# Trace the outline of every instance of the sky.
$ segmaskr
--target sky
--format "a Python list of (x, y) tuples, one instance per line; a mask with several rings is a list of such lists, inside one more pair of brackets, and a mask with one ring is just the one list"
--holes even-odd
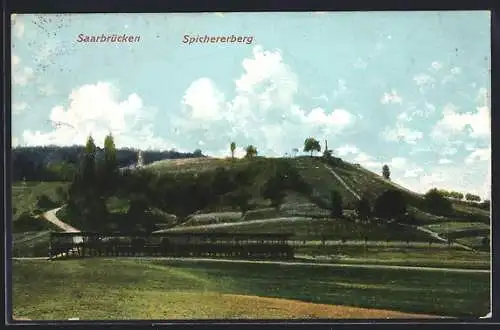
[[(12, 15), (12, 145), (16, 146), (84, 144), (90, 133), (101, 147), (106, 134), (113, 133), (117, 147), (131, 147), (139, 149), (193, 151), (200, 148), (205, 155), (222, 157), (229, 156), (229, 145), (232, 140), (237, 144), (236, 155), (243, 156), (244, 147), (253, 144), (262, 156), (281, 157), (297, 148), (302, 153), (304, 140), (309, 137), (320, 139), (323, 149), (325, 139), (334, 155), (379, 173), (383, 164), (389, 164), (392, 180), (418, 192), (424, 192), (434, 187), (478, 194), (484, 198), (490, 195), (490, 17), (487, 11), (454, 12), (370, 12), (127, 14), (76, 14)], [(190, 37), (246, 37), (245, 42), (185, 43)], [(88, 36), (114, 35), (132, 36), (133, 42), (121, 42), (108, 38), (103, 42), (80, 42)]]

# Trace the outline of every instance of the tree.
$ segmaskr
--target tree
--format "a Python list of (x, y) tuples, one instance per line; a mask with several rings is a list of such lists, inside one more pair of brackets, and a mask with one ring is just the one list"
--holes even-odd
[(113, 193), (116, 187), (118, 174), (117, 158), (117, 154), (113, 136), (110, 134), (105, 137), (104, 144), (104, 155), (98, 167), (100, 178), (99, 177), (100, 187), (101, 193), (106, 197)]
[(251, 201), (252, 195), (246, 188), (241, 188), (236, 191), (230, 193), (229, 196), (231, 199), (234, 205), (238, 206), (243, 214), (251, 208), (250, 199)]
[(468, 201), (475, 202), (480, 202), (481, 200), (480, 196), (468, 193), (465, 195), (465, 199)]
[(271, 200), (271, 205), (277, 209), (282, 203), (285, 197), (284, 186), (284, 182), (278, 173), (274, 174), (266, 183), (263, 188), (262, 195), (267, 199)]
[(257, 148), (252, 145), (250, 145), (245, 148), (246, 153), (245, 157), (248, 158), (252, 158), (256, 156), (257, 154)]
[(446, 213), (452, 211), (452, 205), (451, 201), (444, 197), (442, 193), (438, 189), (434, 188), (428, 191), (424, 196), (425, 205), (431, 210), (438, 213)]
[(235, 142), (231, 142), (230, 147), (231, 154), (231, 158), (234, 159), (234, 154), (236, 147), (236, 146)]
[(96, 176), (95, 178), (96, 172), (96, 146), (92, 137), (93, 136), (89, 136), (86, 145), (84, 149), (83, 158), (82, 178), (85, 183), (91, 183), (95, 182)]
[(336, 190), (332, 190), (330, 195), (331, 211), (331, 215), (334, 217), (341, 217), (343, 214), (343, 208), (342, 195)]
[(388, 165), (384, 165), (382, 168), (382, 174), (385, 179), (390, 180), (390, 170)]
[(362, 197), (358, 202), (356, 206), (356, 211), (359, 218), (363, 221), (367, 221), (371, 215), (372, 211), (371, 207), (370, 202), (366, 197)]
[(304, 142), (304, 152), (310, 152), (312, 157), (314, 151), (320, 152), (321, 151), (321, 147), (319, 141), (314, 138), (310, 137), (311, 138), (307, 138)]
[(374, 210), (374, 214), (379, 217), (385, 219), (397, 218), (404, 215), (406, 213), (407, 205), (406, 201), (403, 195), (400, 191), (391, 189), (387, 190), (378, 197), (375, 202)]

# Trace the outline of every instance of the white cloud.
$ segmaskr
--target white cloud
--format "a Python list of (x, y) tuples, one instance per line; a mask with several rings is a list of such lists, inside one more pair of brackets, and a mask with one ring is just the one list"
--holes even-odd
[(389, 93), (384, 93), (384, 94), (381, 98), (380, 102), (383, 104), (387, 104), (391, 103), (393, 104), (397, 103), (400, 104), (402, 103), (402, 99), (397, 93), (395, 90), (393, 90)]
[(13, 114), (16, 115), (20, 114), (26, 110), (30, 106), (25, 102), (15, 102), (17, 103), (13, 103), (12, 106)]
[(438, 160), (438, 164), (444, 165), (445, 164), (449, 164), (453, 163), (450, 159), (446, 158), (442, 158)]
[(491, 153), (490, 148), (482, 148), (474, 151), (467, 156), (464, 163), (468, 164), (477, 163), (475, 162), (489, 161), (491, 156)]
[(191, 84), (186, 91), (182, 101), (182, 104), (191, 111), (191, 116), (193, 119), (210, 120), (216, 120), (220, 119), (222, 108), (224, 105), (224, 97), (223, 93), (219, 91), (213, 82), (207, 78), (201, 78), (191, 83)]
[(345, 145), (335, 149), (335, 153), (339, 156), (341, 157), (344, 156), (351, 154), (356, 154), (360, 151), (359, 150), (356, 146), (349, 145)]
[[(233, 140), (238, 144), (246, 145), (253, 144), (264, 153), (271, 155), (282, 155), (287, 152), (294, 146), (301, 146), (306, 137), (314, 136), (322, 141), (343, 131), (352, 126), (357, 117), (347, 110), (339, 107), (305, 109), (296, 104), (294, 99), (298, 90), (298, 79), (296, 75), (284, 61), (280, 50), (266, 51), (260, 46), (254, 46), (251, 57), (242, 60), (243, 74), (235, 80), (235, 96), (228, 100), (225, 96), (209, 78), (202, 78), (193, 82), (185, 93), (182, 103), (185, 110), (180, 116), (171, 115), (171, 123), (187, 136), (201, 137), (206, 144), (205, 153), (216, 154), (226, 149), (227, 140)], [(345, 82), (340, 78), (336, 91), (343, 93), (348, 92)], [(188, 139), (184, 142), (192, 144)]]
[(341, 129), (353, 123), (355, 117), (347, 111), (343, 109), (335, 109), (329, 114), (326, 113), (324, 109), (318, 107), (313, 109), (307, 114), (301, 110), (298, 110), (297, 114), (301, 117), (303, 122), (308, 124), (319, 125), (323, 125), (336, 128)]
[(216, 12), (214, 13), (216, 16), (223, 17), (224, 17), (224, 14), (221, 12)]
[(406, 159), (402, 157), (394, 157), (396, 158), (392, 158), (388, 165), (391, 167), (389, 168), (400, 169), (404, 169), (407, 165), (408, 163)]
[(465, 193), (471, 193), (486, 197), (490, 195), (490, 191), (491, 175), (486, 166), (485, 162), (480, 163), (473, 163), (467, 164), (467, 171), (464, 171), (464, 165), (461, 163), (431, 166), (414, 172), (409, 171), (402, 179), (397, 176), (392, 176), (393, 180), (410, 189), (416, 192), (424, 193), (433, 187), (443, 189), (459, 191)]
[(363, 166), (367, 168), (376, 172), (380, 171), (383, 165), (383, 163), (378, 161), (372, 156), (364, 152), (360, 152), (354, 157), (353, 161), (354, 163), (358, 163)]
[(457, 75), (461, 73), (462, 71), (463, 70), (459, 67), (453, 67), (450, 71), (453, 75)]
[(11, 145), (12, 147), (16, 147), (20, 145), (19, 143), (19, 139), (17, 137), (13, 136), (11, 140)]
[(462, 133), (466, 130), (468, 130), (471, 137), (480, 138), (490, 137), (490, 115), (488, 107), (484, 106), (478, 107), (476, 112), (459, 113), (457, 107), (450, 103), (445, 106), (443, 110), (443, 116), (434, 127), (431, 136), (436, 139), (444, 140), (452, 138), (455, 135)]
[(152, 129), (152, 116), (154, 116), (154, 109), (149, 109), (144, 106), (141, 98), (135, 92), (121, 101), (118, 96), (119, 92), (112, 84), (105, 82), (101, 82), (94, 84), (84, 85), (73, 90), (69, 96), (69, 103), (66, 109), (61, 105), (54, 106), (51, 111), (49, 120), (57, 124), (53, 131), (45, 132), (27, 130), (23, 132), (23, 141), (29, 145), (65, 145), (84, 144), (88, 135), (92, 135), (97, 145), (102, 146), (105, 135), (113, 133), (117, 147), (133, 146), (143, 148), (169, 149), (174, 146), (161, 139), (154, 136)]
[(436, 79), (431, 76), (427, 74), (418, 74), (413, 77), (414, 81), (419, 88), (420, 92), (424, 93), (426, 89), (433, 89), (435, 86)]
[(442, 148), (440, 154), (444, 156), (449, 155), (453, 155), (457, 153), (458, 151), (458, 149), (454, 147), (449, 146), (445, 146), (447, 147)]
[(34, 71), (32, 68), (28, 67), (21, 67), (20, 62), (21, 64), (21, 59), (17, 56), (16, 55), (12, 55), (11, 64), (12, 62), (12, 69), (11, 67), (12, 73), (12, 83), (16, 85), (24, 86), (28, 84), (28, 83), (34, 76)]
[(419, 167), (412, 167), (414, 168), (406, 169), (402, 177), (409, 178), (417, 177), (425, 170)]
[(386, 128), (381, 134), (382, 138), (387, 141), (393, 142), (397, 141), (401, 141), (405, 142), (409, 144), (415, 144), (423, 138), (423, 133), (419, 131), (406, 127), (398, 123), (395, 128)]
[(439, 61), (435, 61), (431, 63), (431, 67), (432, 69), (437, 71), (441, 69), (443, 67), (442, 63), (438, 62)]

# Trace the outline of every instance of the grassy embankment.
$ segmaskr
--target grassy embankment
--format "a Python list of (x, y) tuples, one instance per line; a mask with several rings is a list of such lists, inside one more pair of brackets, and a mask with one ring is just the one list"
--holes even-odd
[[(186, 261), (182, 262), (137, 260), (88, 259), (56, 262), (26, 260), (13, 262), (13, 303), (14, 315), (35, 320), (40, 319), (66, 319), (78, 316), (81, 320), (96, 319), (260, 318), (309, 318), (406, 317), (376, 310), (367, 311), (339, 307), (334, 305), (387, 310), (441, 316), (476, 317), (484, 315), (489, 311), (489, 274), (456, 272), (346, 268), (336, 268), (320, 266), (281, 265), (246, 263), (201, 262)], [(258, 297), (288, 299), (284, 300), (266, 300)], [(298, 301), (313, 303), (303, 304)]]

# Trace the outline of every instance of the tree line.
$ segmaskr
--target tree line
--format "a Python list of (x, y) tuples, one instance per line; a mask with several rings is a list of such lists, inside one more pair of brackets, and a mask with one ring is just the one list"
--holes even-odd
[[(12, 149), (12, 178), (14, 182), (22, 180), (31, 181), (71, 181), (76, 172), (79, 160), (84, 152), (84, 146), (71, 146), (67, 147), (49, 146), (38, 146), (36, 147), (18, 147)], [(144, 162), (146, 164), (165, 159), (179, 159), (186, 158), (205, 157), (199, 149), (191, 153), (182, 153), (174, 150), (166, 151), (152, 151), (148, 150), (143, 152)], [(137, 159), (137, 150), (130, 148), (121, 148), (116, 150), (117, 166), (124, 167), (134, 163)], [(96, 147), (96, 159), (103, 157), (104, 152), (103, 148)]]

